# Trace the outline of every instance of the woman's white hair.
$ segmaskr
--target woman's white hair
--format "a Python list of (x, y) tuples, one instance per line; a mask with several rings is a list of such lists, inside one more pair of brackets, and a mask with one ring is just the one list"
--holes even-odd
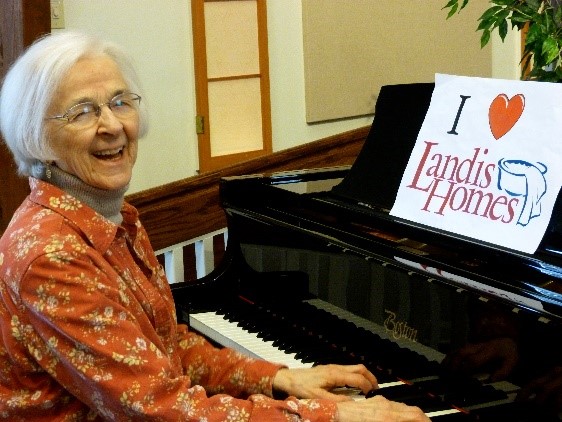
[[(47, 111), (59, 86), (75, 63), (82, 58), (100, 55), (108, 56), (115, 62), (121, 71), (129, 90), (142, 96), (141, 87), (131, 60), (123, 50), (114, 43), (102, 40), (92, 35), (80, 32), (65, 31), (42, 37), (34, 43), (17, 59), (5, 76), (0, 93), (0, 131), (17, 164), (18, 172), (21, 176), (37, 175), (41, 172), (45, 162), (56, 159), (49, 145), (45, 129), (45, 120)], [(140, 124), (139, 137), (145, 136), (148, 127), (148, 119), (145, 102), (141, 100), (139, 120)]]

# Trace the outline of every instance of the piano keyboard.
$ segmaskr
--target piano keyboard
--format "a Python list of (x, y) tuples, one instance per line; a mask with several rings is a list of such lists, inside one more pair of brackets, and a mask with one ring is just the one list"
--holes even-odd
[[(190, 327), (223, 346), (232, 348), (246, 355), (286, 365), (290, 368), (312, 367), (314, 363), (307, 363), (295, 357), (296, 353), (287, 353), (274, 346), (272, 341), (266, 341), (240, 327), (237, 323), (228, 320), (222, 315), (212, 312), (190, 314)], [(306, 301), (319, 309), (325, 310), (338, 317), (349, 321), (378, 335), (382, 338), (390, 339), (385, 329), (378, 325), (319, 299)], [(421, 354), (430, 360), (440, 363), (444, 355), (424, 345), (392, 339), (392, 341), (417, 353)]]
[(253, 334), (239, 327), (236, 323), (226, 320), (223, 316), (213, 312), (190, 314), (190, 327), (195, 330), (223, 346), (231, 348), (251, 357), (266, 360), (285, 365), (290, 368), (309, 368), (313, 366), (313, 363), (306, 363), (295, 357), (296, 353), (286, 353), (273, 345), (273, 341), (265, 341)]
[[(272, 340), (265, 340), (239, 326), (237, 321), (230, 321), (223, 314), (215, 312), (204, 312), (189, 314), (189, 324), (192, 329), (223, 346), (231, 348), (252, 357), (282, 364), (290, 368), (311, 368), (316, 362), (303, 361), (293, 352), (287, 352), (276, 346)], [(315, 307), (326, 311), (345, 319), (382, 337), (389, 337), (384, 328), (373, 323), (323, 301), (315, 299), (307, 302)], [(506, 393), (504, 398), (499, 398), (490, 403), (474, 404), (465, 409), (476, 409), (486, 406), (494, 406), (512, 403), (517, 387), (507, 382), (494, 383), (494, 388)], [(422, 344), (407, 344), (409, 349), (433, 362), (440, 362), (444, 355)], [(446, 418), (458, 414), (459, 418), (465, 416), (459, 409), (448, 406), (444, 409), (426, 411), (427, 416), (435, 420), (440, 420), (440, 416)], [(395, 378), (395, 379), (378, 383), (381, 389), (398, 387), (407, 383)], [(354, 400), (366, 399), (363, 394), (351, 391)], [(439, 377), (430, 377), (412, 381), (430, 381)], [(350, 390), (340, 388), (339, 393), (350, 395)]]

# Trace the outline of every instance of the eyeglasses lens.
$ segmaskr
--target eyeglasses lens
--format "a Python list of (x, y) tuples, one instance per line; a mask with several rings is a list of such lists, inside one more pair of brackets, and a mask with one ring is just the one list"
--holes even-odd
[(116, 96), (107, 103), (97, 105), (92, 102), (78, 104), (70, 108), (65, 114), (65, 116), (69, 122), (77, 125), (84, 126), (90, 125), (97, 121), (101, 112), (101, 107), (107, 105), (116, 118), (129, 118), (137, 112), (141, 97), (136, 94), (128, 93), (124, 93)]

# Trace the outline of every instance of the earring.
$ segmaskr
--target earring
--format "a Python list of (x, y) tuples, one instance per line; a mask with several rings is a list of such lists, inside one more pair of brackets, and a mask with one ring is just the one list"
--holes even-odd
[(51, 168), (51, 164), (50, 162), (46, 162), (45, 167), (45, 175), (48, 181), (49, 180), (50, 180), (52, 176)]

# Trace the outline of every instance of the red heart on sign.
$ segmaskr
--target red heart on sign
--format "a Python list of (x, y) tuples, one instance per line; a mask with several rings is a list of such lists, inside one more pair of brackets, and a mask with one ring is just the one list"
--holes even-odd
[(515, 95), (510, 99), (504, 94), (499, 94), (492, 102), (489, 109), (489, 122), (492, 133), (496, 140), (503, 136), (512, 129), (521, 116), (525, 105), (525, 100), (522, 94)]

